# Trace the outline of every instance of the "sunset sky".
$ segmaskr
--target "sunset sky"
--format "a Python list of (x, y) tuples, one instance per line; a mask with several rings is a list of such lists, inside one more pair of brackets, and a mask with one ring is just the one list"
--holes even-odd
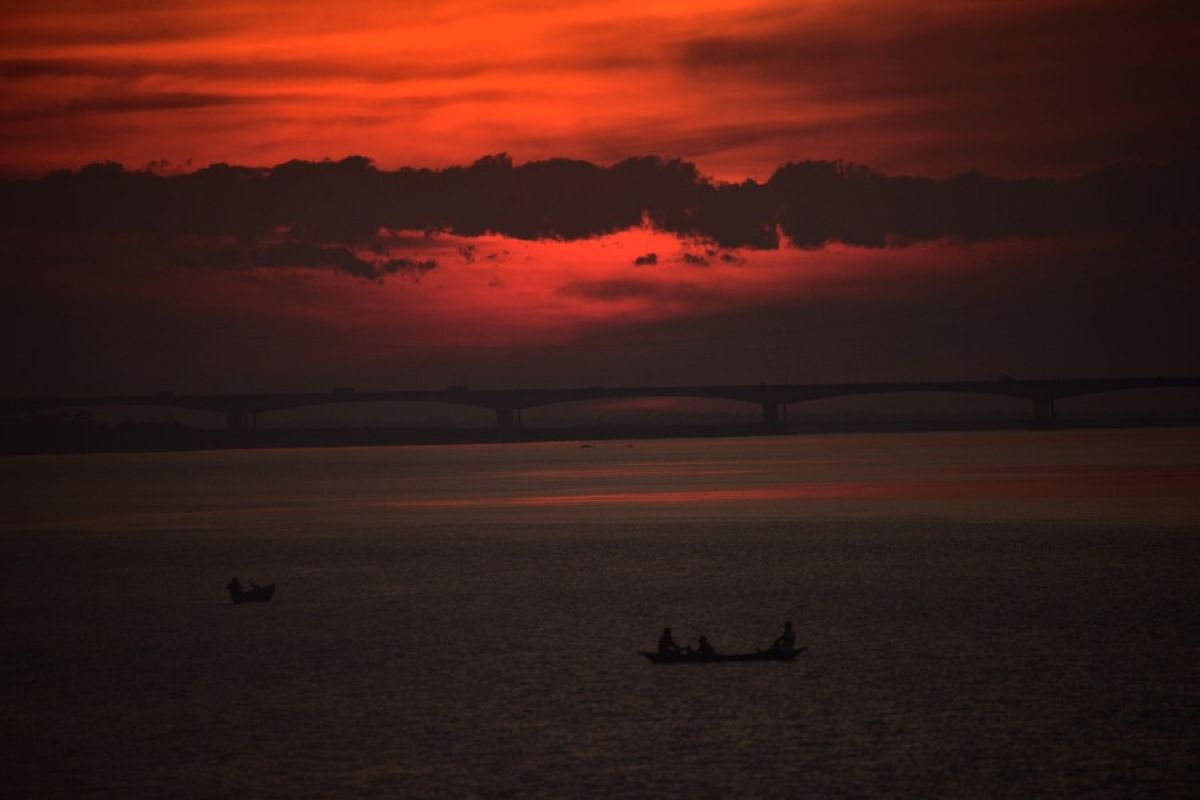
[(339, 385), (378, 388), (589, 385), (1198, 374), (1197, 193), (1200, 14), (1192, 3), (1151, 0), (1019, 0), (723, 2), (404, 2), (38, 0), (5, 3), (0, 19), (0, 186), (5, 394), (313, 390)]

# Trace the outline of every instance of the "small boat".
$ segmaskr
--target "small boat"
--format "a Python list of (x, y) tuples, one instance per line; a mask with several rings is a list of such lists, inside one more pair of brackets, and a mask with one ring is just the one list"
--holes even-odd
[(248, 590), (240, 590), (230, 589), (230, 595), (233, 603), (258, 602), (267, 602), (271, 600), (275, 589), (275, 584), (271, 584), (264, 586), (255, 586)]
[(665, 653), (639, 651), (639, 654), (657, 664), (692, 663), (706, 663), (744, 661), (791, 661), (807, 648), (798, 648), (790, 651), (760, 651), (752, 653), (720, 654), (704, 655), (697, 653)]

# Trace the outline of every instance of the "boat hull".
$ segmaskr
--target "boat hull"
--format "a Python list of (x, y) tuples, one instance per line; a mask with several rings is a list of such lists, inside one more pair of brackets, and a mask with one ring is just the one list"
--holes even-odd
[(230, 592), (233, 603), (262, 602), (266, 602), (272, 599), (275, 588), (275, 584), (271, 584), (266, 586), (258, 587), (248, 590), (235, 593)]
[(795, 650), (782, 652), (774, 651), (767, 651), (751, 653), (725, 654), (719, 654), (704, 656), (692, 653), (668, 654), (640, 651), (640, 654), (656, 664), (669, 664), (696, 663), (700, 664), (730, 662), (765, 661), (791, 661), (807, 648), (799, 648)]

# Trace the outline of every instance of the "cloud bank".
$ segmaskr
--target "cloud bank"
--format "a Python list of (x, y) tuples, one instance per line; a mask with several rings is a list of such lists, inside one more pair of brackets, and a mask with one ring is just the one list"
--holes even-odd
[[(70, 242), (63, 259), (99, 258), (106, 248), (134, 249), (167, 265), (237, 268), (272, 267), (326, 268), (373, 281), (391, 274), (421, 275), (437, 266), (433, 260), (396, 257), (405, 232), (447, 233), (461, 238), (500, 235), (522, 240), (580, 241), (643, 226), (725, 250), (814, 249), (837, 243), (864, 248), (896, 247), (937, 240), (980, 242), (1017, 238), (1145, 236), (1196, 228), (1200, 169), (1196, 164), (1109, 167), (1071, 179), (1006, 180), (973, 172), (943, 179), (883, 175), (861, 165), (812, 160), (782, 165), (766, 182), (721, 183), (706, 177), (690, 162), (655, 157), (629, 158), (608, 166), (561, 158), (516, 165), (504, 154), (485, 157), (464, 168), (381, 170), (363, 156), (323, 162), (291, 161), (268, 169), (217, 164), (188, 174), (166, 175), (104, 163), (0, 184), (0, 227), (11, 262), (54, 260), (49, 251)], [(649, 255), (637, 260), (641, 264), (655, 263)]]

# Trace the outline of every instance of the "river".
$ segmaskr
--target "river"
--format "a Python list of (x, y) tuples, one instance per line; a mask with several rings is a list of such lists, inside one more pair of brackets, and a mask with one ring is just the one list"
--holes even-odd
[[(1200, 777), (1200, 429), (794, 436), (688, 440), (19, 457), (0, 459), (4, 512), (0, 517), (3, 744), (0, 760), (9, 796), (202, 797), (668, 797), (1193, 796)], [(682, 642), (704, 635), (721, 651), (748, 650), (771, 642), (788, 619), (806, 650), (795, 662), (655, 666), (639, 656), (668, 624)], [(279, 587), (271, 604), (231, 605), (222, 587), (233, 575)]]

